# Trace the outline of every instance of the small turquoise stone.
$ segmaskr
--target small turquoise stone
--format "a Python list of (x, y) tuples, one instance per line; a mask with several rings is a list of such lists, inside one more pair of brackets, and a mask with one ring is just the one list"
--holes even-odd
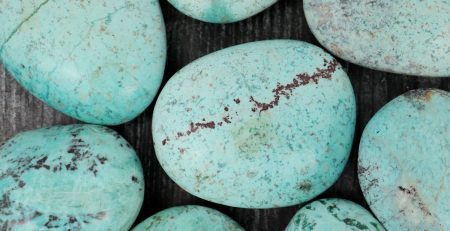
[(442, 90), (434, 89), (420, 89), (408, 92), (394, 99), (375, 114), (368, 124), (363, 133), (360, 144), (358, 170), (359, 180), (366, 200), (375, 214), (388, 230), (450, 230), (450, 183), (450, 126), (450, 93)]
[(200, 206), (188, 205), (190, 206), (182, 206), (170, 208), (162, 211), (152, 216), (141, 223), (132, 230), (134, 231), (245, 231), (242, 227), (229, 217), (216, 210)]
[(319, 42), (334, 54), (348, 61), (370, 68), (378, 70), (404, 74), (435, 77), (450, 77), (450, 1), (446, 0), (334, 0), (304, 0), (304, 7), (305, 15), (310, 28)]
[(105, 127), (90, 125), (71, 125), (67, 126), (57, 126), (20, 133), (0, 147), (0, 230), (84, 230), (88, 231), (109, 230), (128, 231), (137, 216), (143, 201), (144, 191), (144, 180), (140, 162), (135, 152), (125, 140), (115, 132)]
[(171, 78), (158, 98), (154, 111), (152, 132), (158, 159), (164, 169), (171, 178), (189, 193), (210, 201), (231, 206), (249, 208), (268, 208), (292, 205), (307, 201), (324, 191), (336, 181), (346, 164), (352, 144), (355, 122), (355, 98), (351, 84), (345, 72), (335, 59), (320, 48), (304, 42), (289, 40), (270, 40), (239, 45), (213, 53), (197, 60), (182, 69)]
[(274, 4), (278, 0), (249, 0), (241, 1), (219, 0), (168, 0), (173, 6), (183, 13), (189, 16), (202, 21), (213, 23), (228, 23), (240, 21), (250, 17), (264, 10)]
[(358, 231), (362, 230), (367, 231), (383, 231), (385, 230), (381, 224), (373, 217), (371, 213), (359, 205), (353, 202), (347, 200), (330, 198), (332, 199), (323, 199), (315, 201), (305, 206), (296, 213), (286, 229), (286, 231)]
[(54, 108), (70, 116), (88, 123), (114, 125), (126, 122), (136, 117), (147, 107), (156, 95), (162, 79), (166, 56), (166, 47), (165, 28), (159, 4), (157, 0), (133, 1), (122, 0), (68, 1), (46, 0), (5, 0), (0, 2), (0, 59), (8, 70), (20, 84), (34, 95)]

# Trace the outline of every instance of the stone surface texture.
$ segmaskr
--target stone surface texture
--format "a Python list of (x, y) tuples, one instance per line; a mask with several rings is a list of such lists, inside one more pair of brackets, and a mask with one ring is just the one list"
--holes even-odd
[(219, 51), (199, 59), (182, 69), (172, 77), (160, 94), (155, 107), (152, 127), (156, 153), (160, 163), (170, 177), (188, 192), (207, 200), (226, 205), (249, 208), (267, 208), (288, 206), (306, 201), (321, 193), (334, 183), (346, 164), (352, 143), (355, 121), (355, 99), (352, 87), (346, 74), (335, 59), (318, 47), (303, 42), (290, 40), (269, 40), (240, 45)]
[(296, 213), (286, 229), (286, 231), (358, 231), (362, 230), (367, 231), (383, 231), (385, 230), (381, 224), (375, 219), (371, 213), (359, 205), (351, 201), (340, 199), (331, 198), (329, 199), (321, 199), (306, 205)]
[(321, 44), (336, 55), (348, 61), (364, 66), (378, 70), (422, 76), (443, 77), (450, 77), (450, 1), (444, 0), (412, 0), (408, 1), (396, 0), (304, 0), (305, 16), (312, 31)]
[(16, 135), (0, 147), (0, 230), (85, 230), (89, 231), (106, 230), (114, 230), (127, 231), (133, 224), (138, 214), (142, 204), (144, 193), (144, 182), (141, 164), (133, 148), (119, 135), (109, 128), (93, 125), (69, 125), (67, 126), (57, 126), (24, 132)]
[(360, 145), (358, 173), (364, 195), (369, 205), (375, 214), (388, 230), (436, 230), (443, 231), (450, 230), (450, 199), (450, 187), (449, 183), (450, 175), (450, 93), (442, 90), (432, 89), (420, 89), (408, 92), (394, 99), (376, 113), (367, 126), (362, 136)]
[(174, 207), (161, 211), (147, 219), (133, 229), (133, 231), (245, 231), (242, 227), (226, 215), (216, 210), (200, 206), (189, 205), (185, 206)]
[(168, 0), (173, 6), (183, 13), (189, 16), (202, 21), (214, 23), (228, 23), (240, 21), (250, 17), (264, 10), (274, 4), (278, 0), (244, 0), (246, 1), (238, 0), (199, 0)]
[(164, 24), (159, 4), (156, 0), (136, 1), (121, 0), (109, 1), (105, 0), (87, 1), (70, 0), (66, 1), (46, 0), (16, 0), (12, 1), (0, 1), (0, 59), (6, 68), (19, 83), (37, 97), (56, 109), (72, 117), (89, 123), (113, 125), (126, 122), (136, 117), (147, 107), (156, 95), (162, 79), (166, 56), (166, 41)]

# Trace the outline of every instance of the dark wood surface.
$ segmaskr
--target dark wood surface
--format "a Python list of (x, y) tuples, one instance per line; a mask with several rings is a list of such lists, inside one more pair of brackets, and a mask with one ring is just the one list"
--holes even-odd
[[(302, 1), (296, 0), (281, 0), (269, 9), (247, 20), (233, 24), (221, 25), (205, 23), (183, 16), (164, 0), (161, 3), (166, 24), (168, 43), (168, 60), (163, 84), (178, 70), (192, 61), (211, 52), (234, 45), (253, 41), (269, 39), (291, 39), (307, 41), (319, 45), (308, 28), (303, 14)], [(233, 218), (247, 230), (283, 230), (300, 206), (294, 206), (285, 208), (258, 210), (231, 208), (204, 201), (189, 194), (180, 188), (165, 174), (157, 161), (152, 144), (151, 125), (153, 103), (144, 113), (134, 120), (126, 124), (113, 127), (129, 141), (138, 153), (142, 162), (146, 179), (146, 189), (144, 205), (136, 222), (139, 222), (159, 211), (172, 206), (190, 204), (203, 205), (218, 209)], [(348, 163), (342, 175), (336, 183), (319, 197), (336, 197), (348, 199), (367, 207), (358, 183), (356, 172), (357, 150), (361, 134), (366, 124), (378, 109), (395, 97), (411, 89), (420, 88), (439, 88), (449, 91), (449, 78), (423, 78), (385, 73), (371, 70), (339, 60), (350, 76), (356, 94), (358, 115), (353, 149)], [(22, 131), (59, 124), (80, 123), (50, 108), (35, 98), (18, 85), (8, 73), (0, 66), (0, 143)]]

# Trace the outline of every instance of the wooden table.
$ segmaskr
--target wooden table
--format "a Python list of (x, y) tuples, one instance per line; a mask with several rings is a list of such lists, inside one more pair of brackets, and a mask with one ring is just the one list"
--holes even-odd
[[(178, 70), (192, 61), (211, 52), (234, 45), (253, 41), (269, 39), (292, 39), (305, 41), (318, 45), (317, 41), (309, 30), (303, 14), (302, 1), (296, 0), (282, 0), (267, 10), (247, 20), (233, 24), (223, 25), (210, 24), (197, 21), (181, 14), (164, 0), (161, 2), (167, 28), (168, 48), (168, 57), (164, 83)], [(142, 162), (146, 179), (146, 191), (144, 204), (137, 221), (138, 222), (161, 210), (172, 206), (190, 204), (203, 205), (218, 209), (233, 218), (247, 230), (283, 230), (300, 206), (276, 209), (257, 210), (232, 208), (211, 203), (192, 196), (180, 188), (165, 174), (157, 161), (152, 144), (151, 125), (153, 103), (143, 114), (136, 119), (126, 124), (113, 127), (129, 141), (138, 153)], [(420, 88), (439, 88), (449, 91), (449, 78), (423, 78), (385, 73), (371, 70), (339, 60), (346, 70), (350, 77), (356, 94), (358, 116), (354, 143), (351, 156), (343, 174), (333, 186), (319, 197), (336, 197), (349, 199), (367, 207), (361, 192), (356, 175), (357, 150), (361, 134), (366, 124), (378, 109), (395, 97), (411, 89)], [(32, 96), (14, 81), (0, 65), (0, 143), (21, 131), (59, 124), (69, 124), (78, 122), (50, 108)]]

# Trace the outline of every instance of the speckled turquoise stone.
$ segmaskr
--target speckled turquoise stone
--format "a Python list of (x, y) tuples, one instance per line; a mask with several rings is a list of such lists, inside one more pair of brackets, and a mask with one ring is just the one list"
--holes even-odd
[(290, 40), (269, 40), (239, 45), (213, 53), (197, 60), (182, 69), (171, 78), (158, 98), (154, 112), (152, 129), (156, 152), (159, 162), (170, 177), (185, 190), (201, 198), (225, 205), (248, 208), (267, 208), (294, 205), (308, 200), (321, 193), (335, 182), (347, 161), (352, 144), (355, 122), (355, 98), (349, 78), (335, 59), (321, 49), (308, 43)]
[(37, 97), (56, 109), (70, 116), (88, 123), (114, 125), (126, 122), (136, 117), (148, 106), (155, 96), (161, 83), (166, 57), (166, 46), (165, 29), (159, 3), (155, 0), (132, 1), (124, 0), (92, 0), (88, 1), (70, 0), (61, 1), (53, 0), (2, 0), (0, 4), (0, 60), (19, 83)]
[(450, 230), (450, 180), (450, 92), (434, 89), (421, 89), (411, 91), (394, 99), (381, 109), (370, 121), (363, 133), (360, 144), (358, 173), (361, 186), (366, 200), (374, 213), (388, 230), (434, 230), (445, 231)]
[(183, 13), (189, 16), (202, 21), (214, 23), (230, 23), (246, 19), (264, 10), (274, 4), (278, 0), (249, 0), (241, 1), (219, 0), (168, 0), (173, 6)]
[(367, 67), (379, 70), (398, 73), (424, 76), (441, 77), (450, 76), (450, 1), (446, 0), (333, 0), (304, 0), (304, 9), (307, 21), (312, 31), (319, 42), (334, 54), (348, 61)]
[(139, 160), (131, 146), (117, 133), (105, 127), (93, 125), (71, 125), (67, 126), (57, 126), (20, 133), (0, 147), (0, 230), (84, 230), (88, 231), (109, 230), (127, 231), (131, 226), (136, 218), (142, 204), (144, 193), (144, 182), (142, 170)]
[(286, 229), (286, 231), (358, 231), (362, 230), (367, 231), (383, 231), (385, 230), (381, 224), (374, 218), (372, 214), (358, 204), (347, 200), (330, 198), (332, 199), (323, 199), (315, 201), (305, 206), (296, 213)]
[(182, 206), (170, 208), (162, 211), (150, 217), (134, 228), (133, 231), (245, 231), (242, 227), (229, 217), (216, 210), (200, 206), (188, 205), (190, 206)]

